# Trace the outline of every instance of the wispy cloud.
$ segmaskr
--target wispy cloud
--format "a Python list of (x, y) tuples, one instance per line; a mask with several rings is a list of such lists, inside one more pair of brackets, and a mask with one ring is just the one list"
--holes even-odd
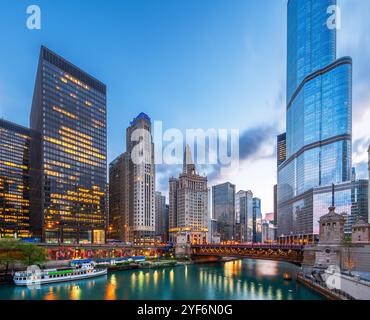
[[(276, 137), (277, 131), (275, 125), (261, 125), (261, 126), (250, 128), (242, 132), (239, 138), (239, 163), (242, 167), (247, 162), (257, 162), (266, 159), (275, 159)], [(233, 171), (231, 172), (222, 169), (226, 168), (220, 164), (210, 164), (208, 165), (198, 165), (197, 169), (199, 173), (207, 176), (210, 186), (217, 183), (227, 181), (228, 179), (233, 180), (233, 175), (238, 173)], [(182, 169), (182, 165), (157, 165), (156, 171), (157, 177), (157, 190), (168, 193), (168, 179), (172, 176), (177, 177)], [(208, 149), (206, 153), (208, 154)]]
[(342, 16), (342, 28), (338, 33), (338, 49), (339, 55), (347, 55), (353, 57), (353, 164), (357, 170), (357, 177), (362, 178), (367, 178), (367, 150), (370, 143), (370, 131), (369, 127), (370, 119), (370, 66), (369, 62), (370, 58), (370, 20), (365, 17), (366, 13), (370, 12), (370, 2), (367, 0), (339, 0), (338, 3), (341, 8)]

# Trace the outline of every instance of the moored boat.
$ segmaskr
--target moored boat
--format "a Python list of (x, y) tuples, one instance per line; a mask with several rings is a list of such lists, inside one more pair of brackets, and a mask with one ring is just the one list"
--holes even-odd
[(52, 269), (38, 270), (40, 269), (34, 269), (30, 271), (16, 272), (13, 278), (14, 283), (19, 286), (27, 286), (47, 284), (61, 282), (86, 279), (101, 276), (107, 274), (107, 268), (97, 268), (95, 262), (89, 262), (87, 263), (83, 263), (72, 267)]

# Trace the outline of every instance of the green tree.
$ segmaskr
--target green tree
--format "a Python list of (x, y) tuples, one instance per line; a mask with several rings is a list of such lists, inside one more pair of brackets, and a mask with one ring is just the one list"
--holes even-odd
[(5, 274), (8, 274), (10, 264), (14, 265), (15, 262), (19, 261), (19, 253), (20, 245), (21, 245), (20, 240), (8, 238), (10, 239), (4, 238), (6, 239), (0, 239), (0, 265), (6, 266), (5, 267)]
[(345, 267), (348, 271), (350, 276), (352, 276), (352, 272), (354, 268), (355, 268), (357, 264), (356, 261), (352, 255), (351, 247), (352, 241), (352, 240), (351, 236), (347, 235), (345, 235), (345, 236), (341, 243), (344, 248), (345, 252), (344, 261), (344, 265)]
[(47, 253), (45, 249), (34, 244), (30, 243), (22, 243), (20, 247), (20, 251), (22, 256), (22, 260), (21, 260), (25, 265), (30, 266), (36, 264), (45, 262), (47, 259)]

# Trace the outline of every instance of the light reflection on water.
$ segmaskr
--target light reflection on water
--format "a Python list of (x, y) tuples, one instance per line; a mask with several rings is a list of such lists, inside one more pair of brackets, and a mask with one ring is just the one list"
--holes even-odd
[(290, 272), (294, 276), (299, 268), (284, 262), (243, 259), (245, 260), (232, 261), (224, 263), (202, 264), (175, 267), (158, 270), (131, 270), (112, 273), (107, 276), (86, 280), (41, 286), (40, 290), (31, 290), (25, 287), (7, 286), (0, 286), (0, 300), (11, 299), (23, 300), (30, 299), (57, 300), (89, 300), (163, 299), (224, 299), (247, 300), (275, 300), (308, 299), (317, 299), (321, 297), (294, 281), (283, 281), (283, 272)]

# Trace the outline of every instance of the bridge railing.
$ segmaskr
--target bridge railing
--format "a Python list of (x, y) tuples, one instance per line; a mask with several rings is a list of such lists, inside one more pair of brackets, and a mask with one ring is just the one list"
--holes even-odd
[(258, 249), (270, 249), (275, 250), (279, 249), (284, 250), (303, 250), (304, 246), (303, 245), (285, 244), (272, 244), (252, 243), (244, 243), (240, 244), (196, 244), (192, 245), (192, 248), (237, 248)]

